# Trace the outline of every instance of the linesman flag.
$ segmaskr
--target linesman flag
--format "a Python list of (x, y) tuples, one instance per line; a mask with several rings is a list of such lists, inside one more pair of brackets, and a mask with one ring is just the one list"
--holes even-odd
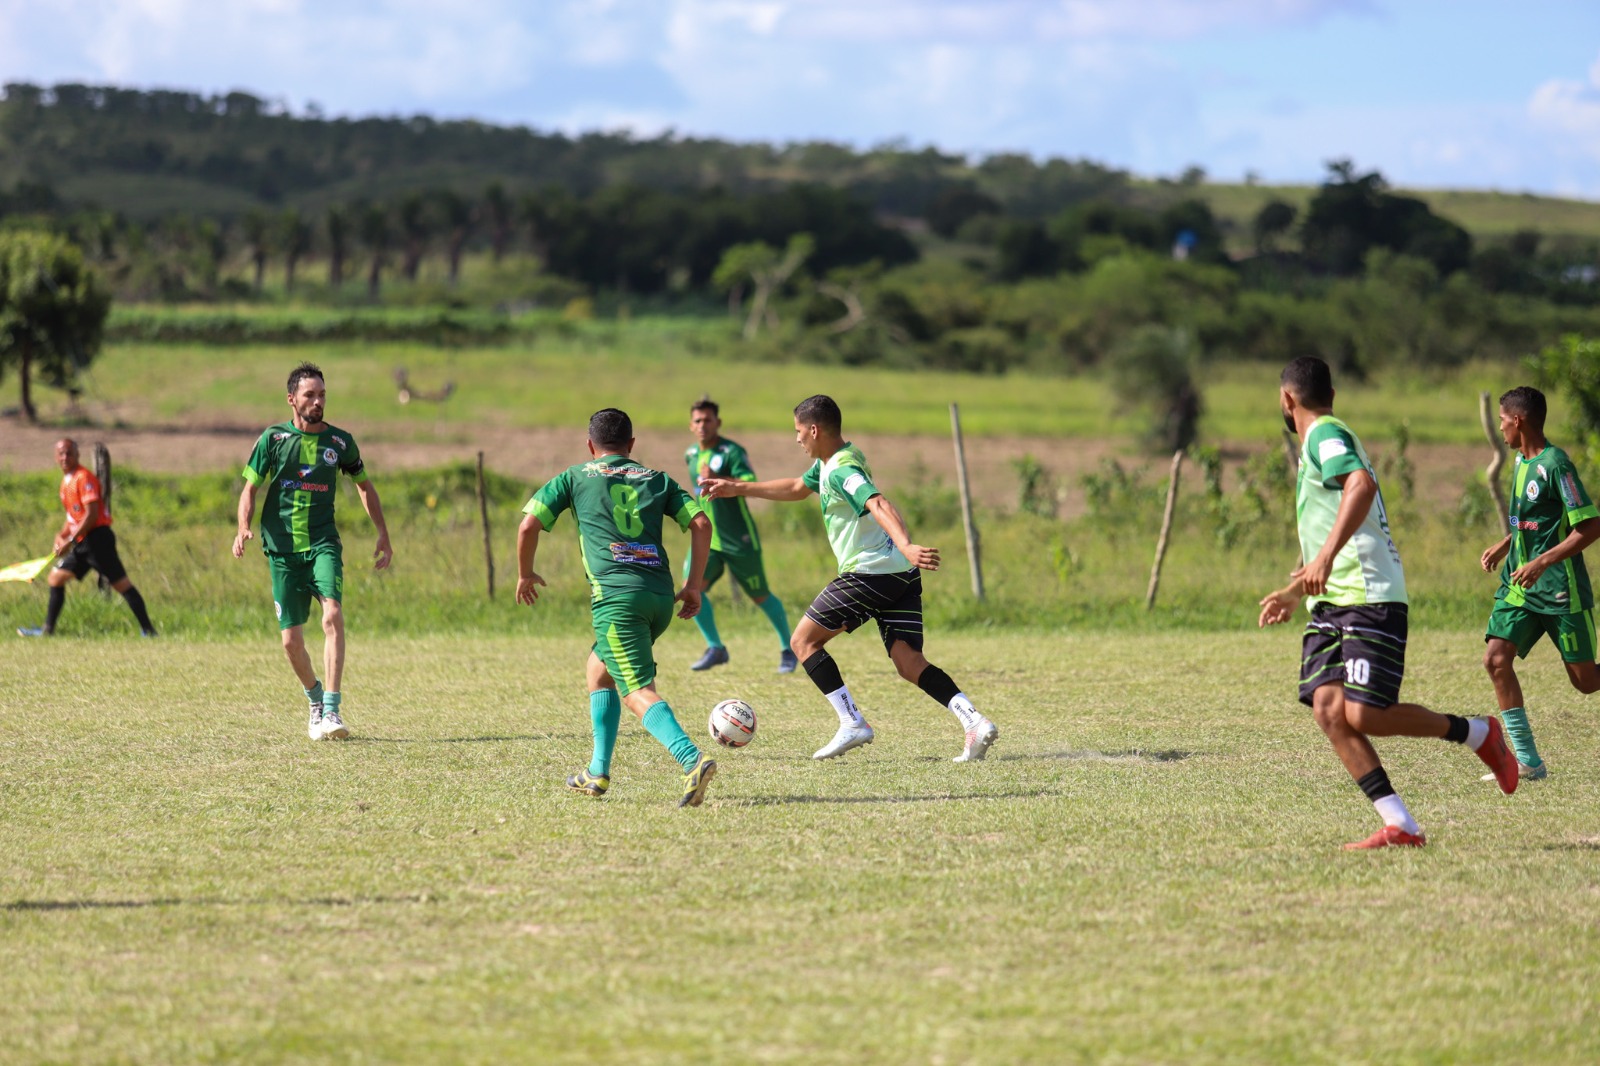
[(30, 582), (49, 568), (55, 559), (54, 554), (35, 559), (17, 563), (0, 570), (0, 582), (15, 581)]

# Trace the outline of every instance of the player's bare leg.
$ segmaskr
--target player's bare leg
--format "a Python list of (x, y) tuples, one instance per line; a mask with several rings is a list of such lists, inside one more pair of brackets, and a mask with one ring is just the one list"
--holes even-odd
[(322, 601), (322, 625), (325, 637), (324, 656), (326, 687), (324, 698), (323, 738), (328, 739), (346, 739), (350, 732), (343, 722), (340, 712), (342, 674), (345, 655), (345, 630), (341, 603), (336, 600), (326, 597)]
[(309, 714), (307, 730), (310, 739), (319, 740), (323, 738), (324, 694), (322, 684), (317, 680), (310, 656), (304, 641), (304, 628), (301, 624), (282, 629), (280, 634), (283, 648), (293, 671), (300, 682), (307, 698)]
[(808, 616), (803, 616), (791, 636), (790, 646), (802, 667), (836, 712), (840, 723), (834, 738), (812, 755), (814, 759), (823, 760), (839, 756), (854, 748), (873, 743), (875, 732), (862, 715), (843, 680), (837, 664), (825, 650), (825, 645), (843, 630), (827, 630)]
[(968, 697), (943, 670), (929, 663), (922, 651), (903, 640), (895, 640), (889, 649), (889, 656), (903, 679), (917, 686), (937, 702), (946, 707), (956, 716), (965, 734), (964, 752), (952, 760), (956, 762), (980, 762), (999, 735), (998, 727), (975, 709)]
[(1570, 683), (1579, 692), (1583, 694), (1591, 694), (1600, 690), (1600, 665), (1593, 662), (1581, 663), (1569, 663), (1565, 664)]
[[(1484, 665), (1494, 687), (1507, 739), (1517, 759), (1519, 776), (1525, 780), (1538, 780), (1548, 776), (1548, 770), (1539, 754), (1525, 708), (1524, 696), (1515, 667), (1518, 648), (1512, 641), (1499, 637), (1490, 637), (1486, 640)], [(1484, 780), (1494, 780), (1494, 775), (1484, 775)], [(1570, 677), (1573, 666), (1578, 664), (1567, 664)], [(1593, 664), (1586, 664), (1593, 672)]]

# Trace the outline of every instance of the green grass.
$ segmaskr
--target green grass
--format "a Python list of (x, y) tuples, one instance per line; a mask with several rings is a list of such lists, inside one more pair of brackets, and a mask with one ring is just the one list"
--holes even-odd
[[(1087, 630), (931, 637), (930, 650), (1004, 729), (990, 762), (957, 768), (955, 720), (892, 675), (869, 634), (840, 640), (837, 654), (881, 737), (843, 762), (815, 765), (807, 756), (833, 729), (831, 713), (802, 677), (771, 676), (767, 640), (735, 639), (734, 666), (705, 676), (685, 670), (699, 643), (684, 625), (661, 640), (662, 687), (697, 736), (712, 700), (739, 693), (763, 715), (754, 746), (726, 754), (706, 807), (677, 811), (675, 767), (637, 725), (624, 724), (611, 795), (599, 802), (565, 794), (558, 781), (588, 754), (580, 630), (563, 622), (523, 636), (388, 637), (362, 626), (352, 636), (346, 708), (357, 739), (341, 745), (304, 739), (302, 704), (272, 639), (16, 643), (0, 680), (0, 749), (0, 1025), (9, 1061), (136, 1062), (1325, 1062), (1592, 1062), (1600, 1053), (1594, 1015), (1600, 959), (1593, 890), (1600, 870), (1600, 790), (1585, 758), (1600, 739), (1591, 703), (1572, 693), (1547, 655), (1524, 672), (1553, 779), (1508, 800), (1476, 780), (1481, 766), (1462, 749), (1428, 741), (1382, 741), (1391, 773), (1431, 836), (1425, 852), (1350, 855), (1337, 849), (1376, 821), (1292, 696), (1297, 634), (1152, 634), (1136, 642)], [(1413, 643), (1408, 693), (1455, 711), (1489, 706), (1475, 631), (1421, 633)]]

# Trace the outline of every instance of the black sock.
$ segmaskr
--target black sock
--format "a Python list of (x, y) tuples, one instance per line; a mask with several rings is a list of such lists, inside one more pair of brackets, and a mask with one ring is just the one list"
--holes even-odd
[(50, 586), (46, 618), (43, 629), (48, 633), (53, 633), (65, 602), (65, 586)]
[(1392, 786), (1385, 770), (1380, 766), (1358, 780), (1357, 784), (1371, 801), (1375, 802), (1387, 796), (1395, 795), (1395, 791)]
[(1469, 735), (1469, 723), (1467, 718), (1453, 715), (1446, 715), (1448, 722), (1447, 731), (1443, 739), (1453, 743), (1465, 743)]
[(802, 665), (808, 676), (825, 696), (845, 687), (841, 673), (836, 663), (825, 650), (819, 650), (803, 661)]
[(143, 632), (153, 632), (153, 626), (149, 618), (143, 598), (136, 587), (131, 587), (123, 594), (125, 599), (136, 618)]
[(922, 673), (917, 681), (918, 687), (937, 703), (948, 708), (952, 699), (960, 693), (960, 689), (944, 671), (931, 663)]

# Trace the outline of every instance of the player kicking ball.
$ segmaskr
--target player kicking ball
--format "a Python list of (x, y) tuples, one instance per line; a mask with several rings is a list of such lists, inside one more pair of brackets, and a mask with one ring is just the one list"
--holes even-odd
[(842, 438), (842, 414), (836, 402), (821, 394), (803, 401), (793, 410), (798, 445), (815, 461), (803, 477), (760, 482), (708, 477), (701, 482), (702, 498), (717, 499), (745, 496), (796, 503), (814, 493), (819, 495), (827, 534), (838, 561), (839, 575), (815, 598), (791, 637), (791, 646), (801, 665), (835, 710), (841, 723), (834, 738), (812, 756), (817, 760), (830, 759), (873, 741), (875, 734), (856, 705), (825, 645), (832, 639), (873, 619), (898, 674), (954, 713), (965, 733), (965, 750), (953, 762), (981, 761), (1000, 734), (996, 726), (979, 712), (947, 674), (924, 657), (920, 570), (938, 570), (939, 550), (912, 543), (901, 514), (874, 485), (863, 452)]
[[(275, 610), (286, 656), (305, 693), (309, 709), (308, 734), (311, 740), (344, 740), (350, 735), (341, 713), (346, 628), (342, 611), (342, 546), (334, 515), (338, 476), (342, 473), (353, 480), (363, 506), (377, 530), (374, 569), (388, 568), (393, 554), (379, 498), (352, 434), (325, 422), (326, 389), (322, 371), (312, 363), (301, 363), (287, 378), (287, 399), (293, 418), (263, 430), (242, 473), (245, 483), (239, 499), (233, 556), (242, 559), (246, 543), (254, 538), (251, 528), (257, 494), (265, 487), (261, 521), (262, 546), (269, 565)], [(324, 637), (325, 682), (318, 679), (303, 637), (313, 599), (319, 602)]]
[(1290, 584), (1260, 600), (1259, 626), (1286, 622), (1305, 596), (1312, 610), (1304, 635), (1299, 697), (1312, 711), (1347, 770), (1375, 807), (1385, 826), (1365, 840), (1345, 845), (1350, 850), (1426, 845), (1425, 835), (1390, 782), (1369, 736), (1433, 737), (1467, 745), (1487, 764), (1505, 794), (1516, 791), (1517, 769), (1497, 720), (1441, 714), (1419, 705), (1399, 703), (1408, 628), (1406, 586), (1399, 554), (1391, 537), (1377, 478), (1363, 447), (1348, 426), (1333, 415), (1334, 391), (1328, 365), (1313, 356), (1291, 361), (1280, 377), (1280, 408), (1286, 424), (1303, 442), (1297, 482), (1297, 517), (1303, 564), (1292, 574)]
[[(550, 530), (563, 511), (573, 511), (590, 588), (594, 643), (587, 665), (590, 715), (593, 725), (593, 755), (588, 767), (567, 778), (567, 788), (594, 797), (604, 796), (610, 786), (610, 767), (624, 702), (686, 772), (679, 807), (699, 807), (718, 767), (689, 738), (655, 688), (654, 642), (669, 626), (677, 602), (677, 616), (688, 620), (700, 609), (702, 584), (711, 538), (711, 524), (685, 490), (666, 475), (629, 458), (635, 443), (630, 417), (610, 407), (592, 415), (587, 436), (591, 461), (568, 468), (542, 486), (525, 507), (517, 538), (519, 570), (516, 601), (532, 607), (545, 580), (533, 570), (541, 531)], [(691, 560), (684, 586), (676, 596), (661, 533), (666, 516), (691, 533)]]
[(1499, 397), (1499, 426), (1503, 439), (1516, 454), (1509, 511), (1510, 534), (1484, 552), (1479, 565), (1489, 573), (1504, 560), (1494, 607), (1487, 622), (1485, 664), (1492, 681), (1521, 780), (1541, 780), (1549, 773), (1537, 749), (1514, 665), (1516, 658), (1524, 658), (1546, 633), (1557, 646), (1573, 688), (1586, 695), (1600, 689), (1591, 585), (1581, 553), (1600, 536), (1600, 511), (1589, 498), (1568, 454), (1545, 439), (1546, 397), (1537, 389), (1521, 386)]

